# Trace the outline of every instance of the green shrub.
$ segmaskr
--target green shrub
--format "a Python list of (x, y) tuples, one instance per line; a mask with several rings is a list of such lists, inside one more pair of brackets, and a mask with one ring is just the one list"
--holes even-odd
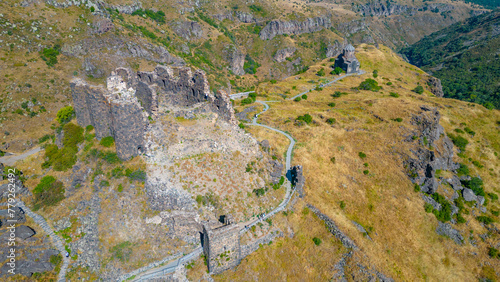
[(472, 163), (473, 165), (479, 168), (483, 168), (484, 167), (479, 161), (475, 160), (473, 160)]
[(456, 132), (462, 134), (465, 132), (459, 128), (457, 128), (453, 130)]
[(49, 159), (42, 165), (43, 168), (47, 168), (53, 166), (54, 170), (59, 171), (65, 171), (73, 167), (77, 159), (76, 154), (78, 153), (78, 149), (77, 145), (84, 141), (83, 133), (83, 129), (77, 125), (70, 123), (63, 126), (64, 134), (63, 142), (63, 146), (60, 150), (55, 144), (50, 144), (45, 147), (45, 157)]
[(434, 193), (432, 196), (433, 199), (441, 205), (441, 210), (439, 210), (439, 211), (435, 209), (431, 212), (435, 215), (437, 219), (443, 222), (450, 221), (451, 219), (451, 205), (446, 199), (446, 198), (438, 193)]
[(315, 237), (312, 239), (315, 245), (318, 246), (322, 243), (321, 239), (317, 237)]
[(404, 120), (401, 118), (394, 118), (396, 119), (392, 119), (397, 122), (401, 122)]
[(117, 191), (121, 193), (122, 191), (123, 193), (123, 188), (124, 188), (122, 184), (119, 184), (117, 188)]
[(497, 201), (499, 198), (499, 196), (497, 194), (493, 193), (487, 193), (488, 197), (491, 197), (489, 198), (493, 201)]
[(311, 115), (307, 114), (306, 114), (302, 116), (298, 116), (296, 120), (301, 121), (303, 121), (307, 123), (308, 124), (310, 124), (312, 121), (313, 120)]
[(416, 192), (420, 192), (421, 190), (421, 189), (419, 185), (420, 184), (415, 183), (414, 186), (414, 191)]
[(462, 224), (466, 222), (465, 218), (459, 213), (458, 213), (454, 215), (455, 219), (458, 222), (456, 223)]
[(492, 258), (496, 258), (500, 259), (500, 254), (499, 250), (493, 247), (488, 247), (488, 255)]
[(414, 92), (418, 94), (422, 94), (424, 92), (424, 88), (422, 86), (418, 85), (417, 87), (412, 90)]
[(448, 134), (448, 137), (451, 139), (455, 146), (456, 146), (463, 152), (468, 144), (468, 140), (464, 138), (461, 136), (456, 136), (452, 134)]
[(245, 125), (244, 124), (240, 122), (238, 126), (240, 127), (238, 128), (244, 129), (245, 127)]
[(335, 67), (333, 71), (330, 73), (333, 74), (338, 75), (344, 72), (344, 71), (343, 69), (339, 67)]
[(333, 124), (336, 123), (336, 119), (334, 118), (329, 118), (325, 121), (329, 124)]
[(486, 224), (490, 224), (494, 222), (495, 221), (491, 218), (487, 216), (479, 216), (475, 218), (477, 219), (477, 220), (482, 223), (488, 225)]
[(100, 145), (108, 148), (114, 145), (115, 140), (114, 139), (112, 136), (108, 136), (103, 138), (102, 138), (99, 143)]
[(386, 83), (386, 85), (391, 86), (393, 83), (389, 81), (389, 82)]
[(44, 176), (40, 181), (33, 191), (34, 197), (34, 211), (38, 210), (42, 208), (55, 205), (64, 199), (65, 190), (62, 182), (58, 181), (55, 177), (51, 176)]
[(466, 128), (465, 126), (464, 131), (473, 136), (475, 136), (476, 133), (474, 131), (467, 127)]
[(308, 96), (305, 94), (304, 94), (300, 97), (304, 100), (307, 100)]
[(401, 96), (399, 94), (394, 92), (390, 92), (390, 96), (393, 97), (397, 98)]
[(68, 123), (74, 116), (74, 114), (75, 114), (72, 106), (68, 106), (60, 109), (57, 113), (57, 118), (56, 118), (59, 123), (62, 124)]
[(363, 173), (364, 175), (368, 175), (369, 174), (369, 170), (364, 170)]
[(470, 172), (468, 166), (464, 164), (460, 163), (459, 166), (459, 168), (457, 170), (457, 174), (458, 176), (469, 175)]
[(344, 201), (341, 201), (340, 204), (340, 208), (343, 209), (347, 206), (346, 205)]
[(293, 101), (298, 102), (302, 100), (302, 98), (301, 97), (297, 97), (293, 99), (295, 100)]
[(357, 88), (361, 90), (367, 90), (375, 92), (378, 92), (383, 87), (378, 86), (378, 82), (372, 79), (366, 79), (365, 81), (361, 82), (361, 83)]
[(330, 160), (334, 165), (336, 161), (336, 158), (335, 157), (331, 157)]
[(324, 76), (325, 75), (325, 71), (324, 68), (322, 68), (315, 74), (319, 76)]
[(105, 180), (103, 180), (100, 182), (100, 186), (103, 187), (109, 187), (110, 185), (109, 181)]
[(461, 180), (462, 185), (472, 190), (473, 190), (474, 194), (480, 196), (485, 196), (485, 193), (483, 187), (483, 182), (481, 178), (476, 177), (472, 177), (471, 180)]
[(430, 213), (432, 212), (433, 208), (434, 207), (430, 204), (426, 203), (424, 205), (425, 212)]
[(358, 155), (361, 159), (365, 159), (367, 156), (365, 153), (361, 152), (359, 152)]
[(52, 48), (44, 48), (41, 52), (41, 58), (46, 62), (47, 66), (52, 67), (56, 64), (58, 63), (57, 57), (60, 53), (60, 46), (58, 45), (56, 45)]
[(266, 190), (264, 188), (260, 188), (258, 189), (254, 189), (253, 191), (256, 195), (258, 197), (263, 196), (265, 194)]
[(329, 103), (328, 106), (331, 107), (335, 107), (336, 105), (336, 103)]
[(373, 77), (376, 78), (378, 77), (378, 70), (374, 70), (373, 73)]

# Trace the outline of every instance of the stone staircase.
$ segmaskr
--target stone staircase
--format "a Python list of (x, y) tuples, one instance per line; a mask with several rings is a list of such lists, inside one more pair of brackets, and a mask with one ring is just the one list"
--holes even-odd
[(29, 216), (48, 234), (56, 248), (60, 253), (63, 258), (63, 262), (59, 273), (58, 280), (59, 282), (66, 281), (65, 275), (69, 265), (70, 259), (65, 256), (66, 251), (63, 242), (60, 237), (56, 235), (43, 217), (35, 213), (21, 201), (18, 201), (18, 207), (22, 208), (28, 216)]

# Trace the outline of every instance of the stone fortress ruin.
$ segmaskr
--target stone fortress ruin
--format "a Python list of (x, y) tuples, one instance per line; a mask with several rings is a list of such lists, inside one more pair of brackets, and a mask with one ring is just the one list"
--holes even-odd
[(344, 70), (347, 74), (356, 73), (358, 72), (360, 68), (360, 64), (356, 57), (355, 56), (355, 48), (350, 44), (348, 44), (345, 48), (344, 46), (342, 53), (336, 58), (334, 68), (339, 67)]
[(76, 78), (71, 82), (72, 96), (78, 124), (83, 127), (91, 125), (95, 128), (96, 136), (99, 139), (109, 136), (114, 136), (117, 154), (120, 159), (125, 160), (142, 153), (144, 149), (145, 139), (144, 135), (148, 124), (148, 119), (155, 117), (159, 105), (162, 104), (171, 107), (190, 107), (200, 103), (207, 102), (211, 110), (219, 115), (219, 117), (232, 124), (236, 125), (236, 121), (229, 97), (224, 91), (219, 91), (214, 95), (210, 90), (206, 75), (202, 70), (197, 70), (193, 73), (189, 67), (172, 68), (165, 66), (157, 66), (153, 72), (139, 72), (135, 73), (131, 70), (126, 68), (117, 68), (107, 79), (107, 87), (90, 85), (82, 79)]

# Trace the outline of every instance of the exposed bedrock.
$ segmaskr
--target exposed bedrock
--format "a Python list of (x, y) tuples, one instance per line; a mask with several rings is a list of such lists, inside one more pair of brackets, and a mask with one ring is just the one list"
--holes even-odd
[(298, 34), (316, 32), (322, 30), (322, 29), (331, 27), (331, 22), (330, 18), (326, 17), (317, 17), (313, 18), (308, 18), (304, 21), (301, 22), (293, 20), (291, 21), (284, 21), (274, 20), (270, 22), (263, 28), (259, 34), (260, 38), (264, 40), (271, 39), (278, 35), (287, 34)]

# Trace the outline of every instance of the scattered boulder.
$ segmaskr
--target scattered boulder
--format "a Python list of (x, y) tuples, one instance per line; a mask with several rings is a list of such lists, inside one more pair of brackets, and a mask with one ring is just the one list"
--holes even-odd
[(462, 185), (461, 184), (460, 179), (455, 175), (454, 175), (450, 178), (446, 179), (446, 180), (451, 186), (455, 191), (459, 191), (463, 189)]
[(477, 197), (471, 189), (467, 188), (466, 188), (464, 189), (463, 189), (462, 193), (465, 201), (476, 201), (477, 199)]
[(24, 225), (22, 225), (16, 228), (16, 237), (21, 239), (24, 240), (25, 240), (35, 235), (37, 233), (31, 227)]
[(270, 147), (270, 144), (268, 140), (266, 138), (264, 141), (263, 139), (260, 143), (260, 144), (263, 148), (264, 150), (269, 151)]
[(462, 245), (463, 243), (464, 238), (463, 237), (458, 230), (454, 229), (450, 224), (446, 223), (438, 222), (438, 226), (436, 230), (437, 234), (444, 236), (446, 236), (453, 240), (456, 244)]
[(482, 196), (477, 196), (477, 199), (476, 199), (479, 206), (482, 206), (484, 204), (485, 200), (486, 199)]

